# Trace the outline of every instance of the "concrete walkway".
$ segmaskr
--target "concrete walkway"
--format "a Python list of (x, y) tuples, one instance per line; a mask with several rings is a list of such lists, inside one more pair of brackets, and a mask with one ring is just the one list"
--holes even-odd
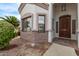
[(50, 46), (50, 48), (45, 52), (44, 56), (77, 56), (75, 52), (74, 48), (69, 47), (61, 45), (54, 43)]

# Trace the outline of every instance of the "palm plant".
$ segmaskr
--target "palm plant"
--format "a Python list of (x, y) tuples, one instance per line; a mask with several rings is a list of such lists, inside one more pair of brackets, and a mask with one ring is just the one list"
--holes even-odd
[(19, 22), (17, 18), (14, 16), (7, 16), (3, 17), (0, 17), (2, 19), (12, 24), (12, 26), (13, 24), (16, 29), (19, 25)]

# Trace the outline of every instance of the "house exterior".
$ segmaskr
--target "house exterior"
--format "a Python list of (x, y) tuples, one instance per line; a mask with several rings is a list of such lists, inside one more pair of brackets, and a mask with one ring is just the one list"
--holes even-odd
[(78, 48), (79, 46), (79, 4), (75, 3), (48, 3), (50, 4), (46, 3), (21, 3), (19, 7), (19, 12), (21, 16), (21, 38), (26, 40), (32, 43), (33, 44), (47, 42), (52, 43), (54, 38), (63, 38), (71, 40), (76, 40), (78, 43)]

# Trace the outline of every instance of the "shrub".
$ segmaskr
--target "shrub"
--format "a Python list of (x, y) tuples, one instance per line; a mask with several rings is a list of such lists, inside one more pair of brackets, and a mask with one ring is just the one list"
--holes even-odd
[(1, 20), (0, 21), (0, 49), (4, 48), (9, 46), (9, 43), (12, 38), (15, 37), (14, 26), (11, 24), (5, 21)]

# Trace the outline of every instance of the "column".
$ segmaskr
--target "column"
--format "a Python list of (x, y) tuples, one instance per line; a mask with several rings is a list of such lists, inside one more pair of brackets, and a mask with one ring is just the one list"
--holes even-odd
[(77, 5), (77, 14), (78, 18), (77, 23), (77, 35), (78, 47), (79, 49), (79, 2)]
[(33, 13), (33, 27), (32, 31), (38, 31), (38, 22), (36, 13)]
[[(33, 33), (36, 33), (34, 32), (38, 31), (38, 23), (37, 14), (35, 13), (33, 13), (33, 17), (32, 22), (33, 20), (33, 25), (32, 29)], [(32, 38), (33, 40), (31, 44), (32, 48), (33, 47), (36, 45), (35, 40), (35, 34), (32, 35), (34, 35), (34, 38)]]
[(53, 14), (53, 4), (51, 3), (49, 3), (48, 14), (48, 42), (51, 43), (53, 38), (52, 27)]

